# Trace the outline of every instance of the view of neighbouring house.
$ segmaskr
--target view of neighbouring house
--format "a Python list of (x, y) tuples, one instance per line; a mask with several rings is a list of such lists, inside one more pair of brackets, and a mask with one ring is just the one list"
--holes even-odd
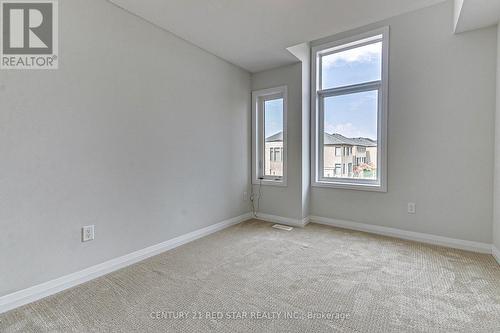
[(283, 132), (279, 132), (267, 138), (266, 137), (265, 150), (265, 164), (264, 164), (266, 176), (274, 176), (283, 177)]
[(332, 134), (325, 133), (324, 138), (324, 177), (354, 178), (369, 179), (377, 179), (377, 141), (367, 138), (348, 138), (342, 135), (336, 133)]
[[(367, 138), (348, 138), (342, 135), (336, 133), (332, 134), (325, 133), (324, 138), (324, 177), (329, 178), (346, 178), (377, 179), (377, 141)], [(267, 138), (265, 146), (265, 175), (279, 176), (283, 176), (283, 133), (280, 132)]]

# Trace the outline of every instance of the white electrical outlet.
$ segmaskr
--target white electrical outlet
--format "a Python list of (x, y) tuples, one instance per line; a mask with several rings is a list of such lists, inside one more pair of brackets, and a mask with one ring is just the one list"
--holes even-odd
[(408, 203), (408, 213), (411, 214), (416, 214), (416, 204), (414, 203)]
[(248, 200), (248, 194), (245, 190), (245, 192), (243, 192), (243, 200), (246, 201)]
[(94, 233), (95, 226), (93, 225), (89, 225), (91, 226), (84, 226), (82, 229), (82, 242), (86, 242), (89, 241), (94, 240), (95, 236), (95, 231)]

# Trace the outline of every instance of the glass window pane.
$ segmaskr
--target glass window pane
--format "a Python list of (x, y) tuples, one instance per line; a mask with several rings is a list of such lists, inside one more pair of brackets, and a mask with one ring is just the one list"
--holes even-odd
[(327, 89), (381, 80), (382, 66), (382, 41), (371, 44), (324, 56), (321, 57), (322, 79), (322, 89)]
[[(377, 180), (377, 125), (378, 103), (378, 90), (369, 91), (338, 96), (327, 97), (323, 98), (324, 108), (324, 117), (323, 178), (343, 178)], [(341, 151), (349, 151), (349, 154), (342, 154)]]
[(283, 177), (283, 161), (280, 153), (283, 147), (283, 125), (284, 121), (283, 116), (283, 98), (278, 99), (268, 100), (264, 102), (264, 126), (265, 148), (265, 154), (266, 158), (264, 164), (264, 175), (267, 176)]

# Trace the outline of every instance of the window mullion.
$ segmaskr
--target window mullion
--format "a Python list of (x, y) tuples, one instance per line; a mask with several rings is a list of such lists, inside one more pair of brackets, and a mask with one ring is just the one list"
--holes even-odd
[(319, 96), (327, 97), (345, 95), (355, 93), (380, 89), (382, 82), (381, 80), (369, 82), (353, 85), (334, 88), (329, 89), (319, 90), (317, 92)]

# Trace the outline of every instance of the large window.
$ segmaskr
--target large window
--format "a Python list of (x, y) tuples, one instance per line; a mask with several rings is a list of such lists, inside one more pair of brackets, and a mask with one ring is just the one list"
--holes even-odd
[(335, 42), (314, 46), (311, 53), (315, 59), (313, 66), (313, 109), (314, 113), (313, 130), (314, 135), (313, 150), (313, 185), (318, 186), (380, 191), (386, 191), (386, 139), (388, 76), (388, 51), (389, 29), (385, 28)]
[(285, 86), (263, 90), (255, 91), (252, 94), (252, 99), (253, 147), (252, 151), (253, 159), (253, 184), (257, 183), (286, 186), (286, 177), (287, 167), (286, 163), (287, 141), (287, 131), (286, 127), (287, 113), (287, 89)]

